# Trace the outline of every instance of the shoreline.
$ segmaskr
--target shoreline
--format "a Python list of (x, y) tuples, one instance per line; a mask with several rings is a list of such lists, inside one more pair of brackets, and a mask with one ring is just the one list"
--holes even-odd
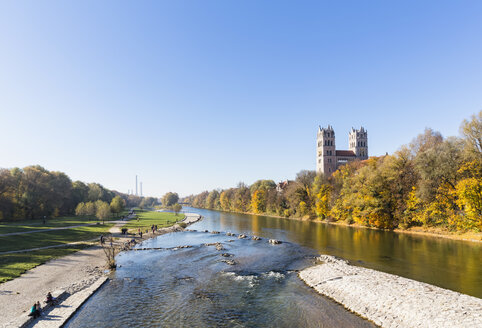
[[(418, 235), (423, 236), (441, 238), (469, 242), (482, 243), (482, 232), (459, 232), (461, 233), (447, 231), (442, 228), (434, 227), (414, 227), (407, 229), (398, 228), (391, 230), (365, 226), (357, 223), (349, 224), (343, 221), (331, 221), (293, 217), (284, 217), (275, 215), (244, 212), (238, 212), (210, 209), (198, 208), (202, 210), (208, 210), (228, 213), (250, 215), (272, 217), (270, 218), (275, 218), (291, 220), (317, 223), (331, 225), (374, 230), (379, 231), (385, 231), (398, 233)], [(189, 206), (195, 208), (197, 207)]]
[[(15, 279), (0, 284), (0, 306), (2, 310), (0, 314), (0, 327), (29, 327), (34, 325), (44, 327), (60, 327), (68, 321), (73, 314), (100, 288), (109, 280), (110, 271), (105, 269), (106, 261), (103, 248), (97, 245), (57, 259), (53, 259), (30, 270)], [(43, 308), (45, 295), (49, 292), (62, 291), (64, 296), (60, 305), (49, 309), (37, 320), (33, 320), (26, 315), (32, 304), (36, 301), (40, 301)], [(120, 228), (129, 221), (119, 221), (111, 230), (112, 236), (116, 238), (116, 243), (121, 245), (128, 240), (133, 239), (132, 235), (120, 235)], [(170, 227), (161, 228), (157, 234), (147, 234), (141, 241), (167, 233), (182, 230), (177, 223)], [(201, 214), (191, 213), (185, 213), (185, 218), (180, 221), (190, 225), (202, 219)], [(55, 316), (55, 320), (50, 319)]]
[(323, 263), (301, 270), (298, 274), (301, 280), (321, 294), (343, 305), (346, 309), (383, 327), (477, 327), (482, 326), (482, 299), (442, 288), (433, 285), (370, 269), (350, 265), (347, 261), (329, 255), (321, 255), (319, 259)]

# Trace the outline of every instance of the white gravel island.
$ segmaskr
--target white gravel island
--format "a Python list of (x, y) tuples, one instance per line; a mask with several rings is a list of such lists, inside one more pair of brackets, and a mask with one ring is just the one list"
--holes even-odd
[(330, 297), (350, 310), (382, 327), (482, 327), (482, 299), (441, 288), (425, 283), (370, 269), (350, 265), (347, 261), (331, 256), (323, 255), (318, 259), (324, 263), (302, 270), (299, 274), (300, 278), (307, 284), (323, 295)]

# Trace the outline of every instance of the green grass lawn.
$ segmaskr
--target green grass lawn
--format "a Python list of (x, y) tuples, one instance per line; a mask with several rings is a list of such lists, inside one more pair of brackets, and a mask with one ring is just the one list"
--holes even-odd
[(45, 226), (42, 222), (42, 220), (30, 220), (7, 222), (0, 222), (0, 234), (3, 234), (15, 232), (25, 232), (29, 231), (53, 228), (71, 226), (92, 223), (98, 222), (97, 218), (93, 217), (75, 217), (63, 217), (47, 219)]
[[(46, 220), (46, 224), (44, 225), (41, 219), (32, 220), (28, 220), (5, 222), (0, 222), (0, 234), (3, 234), (17, 232), (27, 232), (29, 231), (46, 229), (62, 227), (72, 226), (100, 222), (95, 216), (77, 217), (79, 216), (72, 216), (70, 217), (66, 217), (50, 218)], [(125, 210), (117, 216), (110, 218), (106, 220), (118, 220), (120, 217), (128, 215), (129, 211)]]
[(109, 223), (96, 225), (80, 227), (71, 229), (47, 231), (43, 232), (37, 232), (28, 234), (20, 235), (6, 236), (0, 237), (0, 252), (27, 249), (62, 244), (93, 239), (98, 237), (102, 234), (107, 232), (113, 224)]
[(91, 244), (81, 244), (58, 248), (48, 249), (25, 253), (20, 253), (0, 255), (0, 283), (16, 278), (26, 271), (46, 262), (51, 259), (61, 257), (91, 246)]
[(184, 218), (184, 214), (180, 213), (176, 216), (175, 213), (167, 212), (141, 211), (135, 211), (139, 218), (139, 222), (135, 219), (129, 221), (124, 227), (129, 229), (130, 232), (137, 232), (137, 228), (149, 229), (153, 225), (157, 225), (158, 228), (170, 226)]

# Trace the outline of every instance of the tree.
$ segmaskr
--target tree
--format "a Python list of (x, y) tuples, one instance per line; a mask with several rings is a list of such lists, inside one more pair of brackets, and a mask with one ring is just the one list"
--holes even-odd
[(96, 202), (96, 217), (104, 223), (104, 220), (109, 217), (111, 213), (109, 204), (107, 202), (101, 201), (100, 200)]
[(259, 189), (254, 192), (252, 196), (251, 203), (251, 208), (253, 212), (258, 214), (263, 213), (265, 212), (266, 208), (266, 191), (263, 189)]
[(266, 191), (270, 189), (276, 188), (276, 183), (272, 180), (258, 180), (250, 186), (250, 191), (252, 194), (257, 190), (262, 190)]
[(225, 190), (221, 192), (220, 197), (220, 206), (223, 211), (230, 211), (231, 209), (231, 198), (233, 193), (231, 188), (230, 190)]
[(179, 197), (177, 193), (169, 192), (162, 197), (162, 206), (166, 207), (166, 208), (171, 206), (177, 203), (179, 199)]
[(482, 180), (474, 178), (466, 178), (458, 182), (456, 188), (456, 192), (458, 197), (457, 202), (460, 208), (464, 210), (465, 214), (464, 220), (461, 220), (461, 229), (476, 228), (482, 231)]
[(247, 212), (249, 209), (251, 198), (250, 190), (249, 189), (244, 183), (239, 183), (234, 195), (234, 210), (236, 211), (243, 212)]
[(219, 199), (220, 195), (218, 191), (216, 190), (212, 190), (208, 195), (206, 199), (206, 203), (205, 207), (209, 209), (220, 209), (220, 201)]
[(470, 121), (464, 120), (460, 128), (462, 134), (465, 138), (466, 150), (469, 156), (476, 158), (480, 161), (482, 161), (482, 109), (477, 115), (473, 115)]
[(93, 216), (96, 215), (96, 205), (92, 202), (88, 202), (86, 203), (85, 204), (85, 215)]
[(125, 202), (120, 196), (115, 196), (111, 202), (110, 205), (110, 211), (118, 215), (124, 210)]
[(86, 215), (86, 208), (85, 203), (82, 202), (78, 204), (75, 210), (75, 214), (78, 216), (82, 216)]
[(330, 203), (331, 191), (332, 187), (328, 184), (324, 183), (324, 177), (321, 175), (317, 175), (314, 180), (312, 186), (312, 193), (314, 196), (314, 210), (317, 217), (323, 220), (327, 218), (329, 214), (330, 208)]
[(182, 205), (178, 203), (177, 203), (173, 205), (172, 208), (175, 213), (176, 217), (181, 210), (182, 210)]

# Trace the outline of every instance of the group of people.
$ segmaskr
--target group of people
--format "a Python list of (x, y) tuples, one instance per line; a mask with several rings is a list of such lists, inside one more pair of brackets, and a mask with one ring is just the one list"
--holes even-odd
[[(29, 315), (27, 316), (31, 316), (35, 319), (41, 316), (42, 312), (42, 309), (39, 301), (38, 301), (31, 307)], [(57, 304), (57, 299), (52, 296), (51, 292), (48, 292), (45, 302), (48, 305), (53, 305)]]

